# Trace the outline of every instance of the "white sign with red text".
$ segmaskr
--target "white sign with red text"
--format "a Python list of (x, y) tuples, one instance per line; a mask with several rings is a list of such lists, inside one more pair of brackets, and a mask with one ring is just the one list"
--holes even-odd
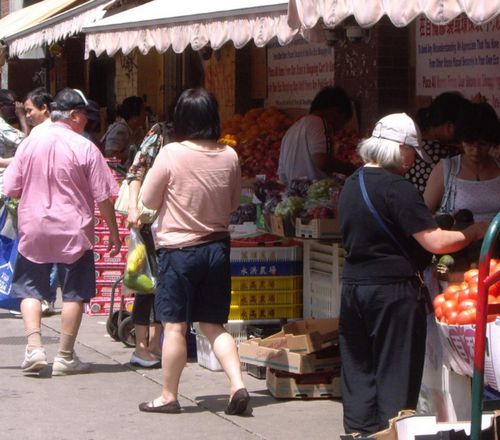
[(423, 16), (418, 19), (416, 29), (416, 95), (421, 96), (430, 96), (434, 97), (443, 92), (453, 90), (461, 92), (464, 96), (471, 98), (479, 93), (487, 98), (488, 103), (500, 114), (500, 16), (486, 24), (479, 26), (474, 25), (465, 15), (461, 15), (447, 25), (441, 26), (435, 25)]

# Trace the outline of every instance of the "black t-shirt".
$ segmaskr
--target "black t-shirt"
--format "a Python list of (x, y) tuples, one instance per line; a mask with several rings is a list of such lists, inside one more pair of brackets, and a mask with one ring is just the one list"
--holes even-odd
[[(412, 264), (398, 247), (379, 225), (365, 203), (360, 189), (358, 171), (347, 179), (341, 193), (339, 203), (339, 213), (344, 245), (346, 252), (343, 275), (344, 281), (362, 284), (392, 282), (412, 277), (416, 274)], [(365, 183), (371, 202), (387, 226), (413, 261), (413, 265), (422, 270), (431, 262), (431, 254), (421, 247), (412, 236), (414, 233), (433, 228), (437, 226), (417, 189), (403, 177), (381, 168), (365, 167)]]

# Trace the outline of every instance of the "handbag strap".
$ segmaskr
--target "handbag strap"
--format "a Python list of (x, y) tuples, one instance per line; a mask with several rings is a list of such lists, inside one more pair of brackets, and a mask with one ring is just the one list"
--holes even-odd
[(375, 208), (370, 199), (366, 187), (364, 177), (364, 167), (361, 167), (359, 173), (359, 181), (360, 187), (364, 200), (368, 207), (368, 208), (381, 228), (386, 234), (393, 241), (403, 254), (410, 263), (412, 267), (416, 274), (420, 277), (420, 273), (416, 267), (413, 261), (406, 251), (394, 235), (389, 229)]

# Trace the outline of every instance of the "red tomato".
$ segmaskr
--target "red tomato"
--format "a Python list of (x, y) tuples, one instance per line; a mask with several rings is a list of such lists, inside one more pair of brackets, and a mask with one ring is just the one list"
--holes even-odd
[(500, 282), (497, 282), (489, 288), (489, 292), (488, 292), (490, 295), (498, 297), (500, 294)]
[(444, 296), (446, 300), (456, 300), (458, 297), (458, 292), (463, 289), (458, 285), (450, 285), (444, 292)]
[(472, 297), (470, 292), (469, 289), (464, 289), (458, 293), (458, 297), (457, 299), (459, 303), (460, 303), (465, 300), (470, 299), (475, 299), (475, 297)]
[(466, 299), (464, 300), (458, 304), (457, 311), (461, 312), (462, 311), (474, 308), (476, 307), (476, 300), (472, 299)]
[(453, 325), (457, 324), (458, 312), (455, 310), (454, 310), (450, 312), (447, 317), (447, 321), (446, 322), (451, 325)]
[(434, 311), (435, 315), (438, 320), (441, 321), (444, 316), (442, 310), (440, 306), (436, 307), (435, 306)]
[(497, 302), (497, 298), (495, 296), (488, 294), (488, 304), (495, 304)]
[(472, 323), (475, 323), (476, 321), (476, 308), (470, 308), (472, 309), (468, 309), (467, 312), (469, 312), (471, 316)]
[(456, 319), (456, 323), (459, 325), (466, 325), (473, 324), (475, 321), (475, 310), (473, 314), (470, 308), (469, 310), (464, 310), (459, 313)]
[(475, 283), (477, 283), (478, 269), (470, 269), (464, 273), (464, 281), (465, 281), (470, 284), (470, 282), (474, 277), (475, 279)]
[(474, 284), (470, 284), (468, 288), (469, 292), (469, 296), (472, 298), (476, 298), (477, 297), (478, 289), (478, 284), (476, 283)]
[(456, 312), (458, 304), (459, 303), (455, 300), (446, 300), (441, 306), (442, 311), (448, 320), (451, 312)]
[(469, 286), (467, 282), (464, 281), (459, 284), (459, 285), (462, 289), (463, 290), (468, 288)]
[(435, 309), (441, 306), (446, 300), (444, 296), (444, 294), (437, 294), (433, 301), (434, 310)]

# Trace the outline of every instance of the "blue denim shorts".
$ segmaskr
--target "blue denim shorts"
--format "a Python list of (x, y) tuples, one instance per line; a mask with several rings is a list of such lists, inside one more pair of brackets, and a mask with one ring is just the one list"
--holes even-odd
[(183, 248), (171, 249), (162, 248), (157, 251), (158, 259), (158, 279), (155, 297), (155, 307), (156, 319), (162, 322), (176, 323), (183, 322), (203, 322), (219, 324), (223, 324), (227, 322), (229, 314), (231, 297), (230, 248), (229, 238), (221, 240)]
[(18, 253), (14, 270), (11, 294), (15, 297), (20, 298), (33, 298), (41, 300), (51, 300), (53, 295), (50, 286), (50, 274), (53, 266), (57, 264), (58, 278), (59, 284), (62, 290), (63, 300), (68, 302), (75, 301), (87, 302), (96, 295), (96, 285), (94, 255), (92, 249), (84, 253), (78, 260), (71, 264), (57, 263), (34, 263)]

